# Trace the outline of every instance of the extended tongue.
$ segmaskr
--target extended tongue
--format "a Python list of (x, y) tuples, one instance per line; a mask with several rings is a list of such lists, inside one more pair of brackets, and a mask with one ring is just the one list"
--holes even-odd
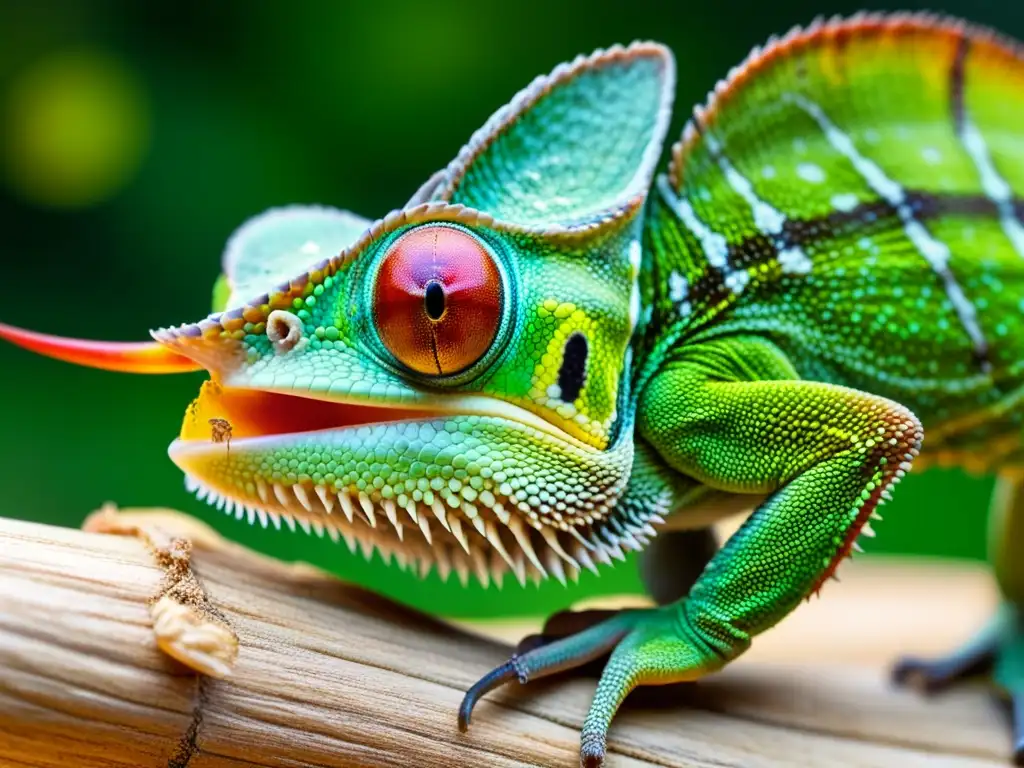
[(48, 357), (84, 366), (119, 372), (154, 374), (190, 372), (203, 369), (196, 362), (169, 349), (157, 342), (117, 342), (76, 339), (35, 332), (0, 323), (0, 337), (18, 346)]

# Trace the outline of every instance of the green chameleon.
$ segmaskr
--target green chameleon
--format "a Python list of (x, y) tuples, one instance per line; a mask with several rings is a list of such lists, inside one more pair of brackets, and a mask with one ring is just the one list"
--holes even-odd
[[(124, 344), (61, 339), (3, 326), (4, 337), (55, 357), (107, 368), (153, 372), (206, 369), (210, 374), (169, 451), (193, 491), (243, 520), (312, 529), (429, 572), (473, 574), (485, 584), (510, 572), (521, 582), (611, 565), (636, 550), (656, 608), (579, 616), (575, 632), (542, 634), (470, 689), (458, 717), (464, 729), (477, 699), (507, 681), (529, 682), (609, 655), (581, 734), (582, 765), (603, 763), (608, 725), (623, 699), (637, 686), (696, 680), (727, 665), (828, 580), (911, 465), (951, 464), (1000, 475), (992, 516), (991, 558), (1005, 607), (968, 647), (938, 661), (904, 660), (894, 674), (938, 688), (988, 666), (999, 689), (1024, 696), (1024, 199), (1024, 48), (982, 29), (925, 15), (866, 16), (814, 25), (769, 42), (721, 82), (685, 128), (664, 174), (655, 176), (670, 118), (675, 76), (671, 53), (656, 43), (614, 47), (560, 66), (515, 96), (402, 208), (375, 222), (323, 206), (268, 211), (239, 228), (227, 246), (214, 314), (198, 322), (153, 332), (155, 342)], [(754, 509), (740, 529), (718, 548), (708, 526), (737, 509)], [(1015, 755), (1024, 761), (1024, 705), (1017, 716)]]

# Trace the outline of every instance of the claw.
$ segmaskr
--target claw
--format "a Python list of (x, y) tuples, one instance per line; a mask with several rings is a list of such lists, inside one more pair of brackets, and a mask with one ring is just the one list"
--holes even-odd
[(491, 671), (471, 687), (466, 693), (459, 709), (458, 718), (458, 727), (461, 732), (466, 732), (471, 721), (472, 712), (478, 700), (489, 692), (518, 677), (515, 665), (515, 656), (507, 662)]
[(543, 635), (535, 635), (524, 644), (531, 648), (488, 673), (468, 690), (459, 708), (458, 723), (461, 732), (468, 728), (474, 706), (487, 693), (516, 678), (522, 686), (535, 680), (571, 670), (578, 672), (592, 663), (608, 659), (600, 676), (594, 698), (581, 730), (580, 765), (584, 768), (600, 768), (604, 762), (608, 727), (626, 696), (639, 685), (692, 681), (721, 668), (725, 663), (721, 655), (707, 650), (707, 644), (693, 639), (681, 626), (678, 605), (658, 608), (620, 611), (595, 623), (590, 623), (605, 612), (595, 611), (557, 614), (549, 623), (552, 629), (572, 627), (581, 623), (590, 625), (576, 634), (551, 640), (547, 625)]
[(513, 655), (509, 661), (488, 673), (468, 690), (459, 708), (458, 719), (459, 729), (464, 732), (469, 726), (473, 709), (478, 700), (489, 692), (514, 679), (521, 684), (572, 669), (577, 669), (608, 654), (636, 622), (637, 612), (621, 611), (608, 619), (593, 625), (578, 634), (551, 640), (543, 635), (533, 635), (528, 652)]

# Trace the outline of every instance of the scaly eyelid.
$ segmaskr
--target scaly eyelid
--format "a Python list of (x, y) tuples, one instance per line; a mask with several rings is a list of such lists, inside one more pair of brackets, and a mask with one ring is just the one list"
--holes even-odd
[[(402, 230), (395, 231), (390, 238), (381, 242), (373, 256), (349, 272), (349, 286), (354, 287), (360, 308), (357, 323), (359, 330), (352, 342), (371, 355), (374, 363), (381, 366), (413, 388), (421, 386), (446, 389), (471, 388), (498, 366), (508, 350), (519, 321), (520, 309), (517, 300), (520, 291), (513, 277), (515, 270), (510, 261), (515, 258), (504, 238), (491, 230), (441, 218), (437, 220), (424, 220)], [(396, 347), (375, 308), (380, 304), (379, 288), (384, 265), (399, 243), (405, 238), (435, 231), (447, 232), (449, 237), (470, 239), (474, 250), (487, 255), (479, 274), (462, 274), (451, 268), (460, 266), (459, 262), (438, 265), (451, 289), (442, 322), (429, 323), (425, 314), (425, 296), (414, 301), (416, 310), (424, 310), (422, 320), (434, 330), (443, 323), (455, 321), (453, 336), (461, 336), (471, 310), (479, 310), (474, 301), (457, 308), (450, 298), (460, 291), (470, 295), (481, 292), (484, 285), (491, 285), (493, 294), (488, 311), (495, 316), (493, 333), (488, 334), (483, 331), (467, 341), (476, 342), (483, 335), (488, 343), (474, 353), (470, 362), (454, 359), (451, 355), (456, 339), (449, 338), (449, 365), (444, 365), (428, 350), (420, 356), (432, 365), (413, 365), (404, 353), (410, 346)], [(407, 281), (413, 276), (425, 283), (424, 273), (406, 269), (397, 273)]]

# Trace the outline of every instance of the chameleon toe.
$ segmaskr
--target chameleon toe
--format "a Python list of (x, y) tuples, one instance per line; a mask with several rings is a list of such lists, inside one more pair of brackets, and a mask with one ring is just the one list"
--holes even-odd
[(994, 648), (978, 650), (977, 655), (970, 655), (962, 651), (937, 659), (926, 659), (910, 656), (903, 657), (894, 664), (891, 673), (891, 678), (895, 684), (914, 688), (928, 694), (936, 693), (945, 690), (961, 680), (983, 673), (990, 668), (994, 657)]
[(990, 671), (997, 657), (1000, 641), (1007, 619), (1007, 613), (1000, 611), (995, 616), (962, 646), (943, 656), (933, 659), (926, 659), (908, 655), (899, 659), (892, 667), (891, 678), (896, 685), (914, 687), (925, 693), (934, 693), (947, 689), (959, 681)]
[(552, 638), (544, 634), (537, 633), (523, 636), (517, 644), (515, 654), (518, 655), (523, 655), (552, 642)]
[(485, 675), (467, 691), (459, 708), (458, 723), (461, 731), (467, 730), (475, 704), (489, 692), (516, 678), (522, 684), (564, 671), (577, 669), (609, 653), (637, 622), (640, 614), (636, 612), (617, 612), (614, 616), (591, 627), (580, 633), (548, 641), (542, 636), (534, 635), (527, 639), (533, 647), (524, 653), (513, 655), (511, 659)]
[[(562, 611), (554, 614), (546, 621), (541, 633), (522, 637), (517, 646), (516, 655), (521, 656), (566, 637), (579, 634), (620, 614), (620, 610), (596, 610)], [(574, 668), (573, 673), (580, 677), (599, 678), (603, 666), (601, 657)]]
[(594, 737), (583, 741), (581, 745), (580, 762), (581, 768), (601, 768), (604, 764), (604, 760), (606, 752), (606, 741), (604, 737)]
[(458, 716), (458, 727), (461, 732), (467, 731), (471, 721), (472, 712), (477, 702), (487, 693), (516, 678), (517, 676), (513, 658), (485, 675), (467, 691), (460, 706)]
[(1024, 627), (1020, 619), (1020, 609), (1005, 602), (989, 622), (961, 647), (945, 656), (932, 659), (905, 657), (894, 665), (891, 674), (894, 683), (916, 688), (927, 695), (942, 692), (972, 678), (981, 678), (1001, 700), (1009, 699), (1010, 704), (1012, 740), (1012, 759), (1015, 765), (1024, 765)]
[(690, 626), (685, 603), (677, 603), (662, 608), (620, 611), (578, 633), (557, 639), (516, 656), (483, 677), (467, 693), (460, 708), (459, 724), (462, 731), (468, 726), (473, 707), (484, 694), (515, 678), (522, 684), (568, 670), (577, 671), (611, 653), (601, 674), (595, 695), (581, 732), (580, 762), (582, 766), (599, 766), (603, 764), (608, 728), (622, 701), (636, 686), (695, 680), (721, 667), (724, 661), (718, 651), (712, 649), (713, 638), (704, 636)]
[(522, 656), (534, 650), (566, 637), (580, 633), (618, 614), (619, 610), (593, 610), (575, 611), (565, 610), (551, 615), (544, 624), (541, 632), (524, 636), (518, 643), (516, 647), (516, 656)]

